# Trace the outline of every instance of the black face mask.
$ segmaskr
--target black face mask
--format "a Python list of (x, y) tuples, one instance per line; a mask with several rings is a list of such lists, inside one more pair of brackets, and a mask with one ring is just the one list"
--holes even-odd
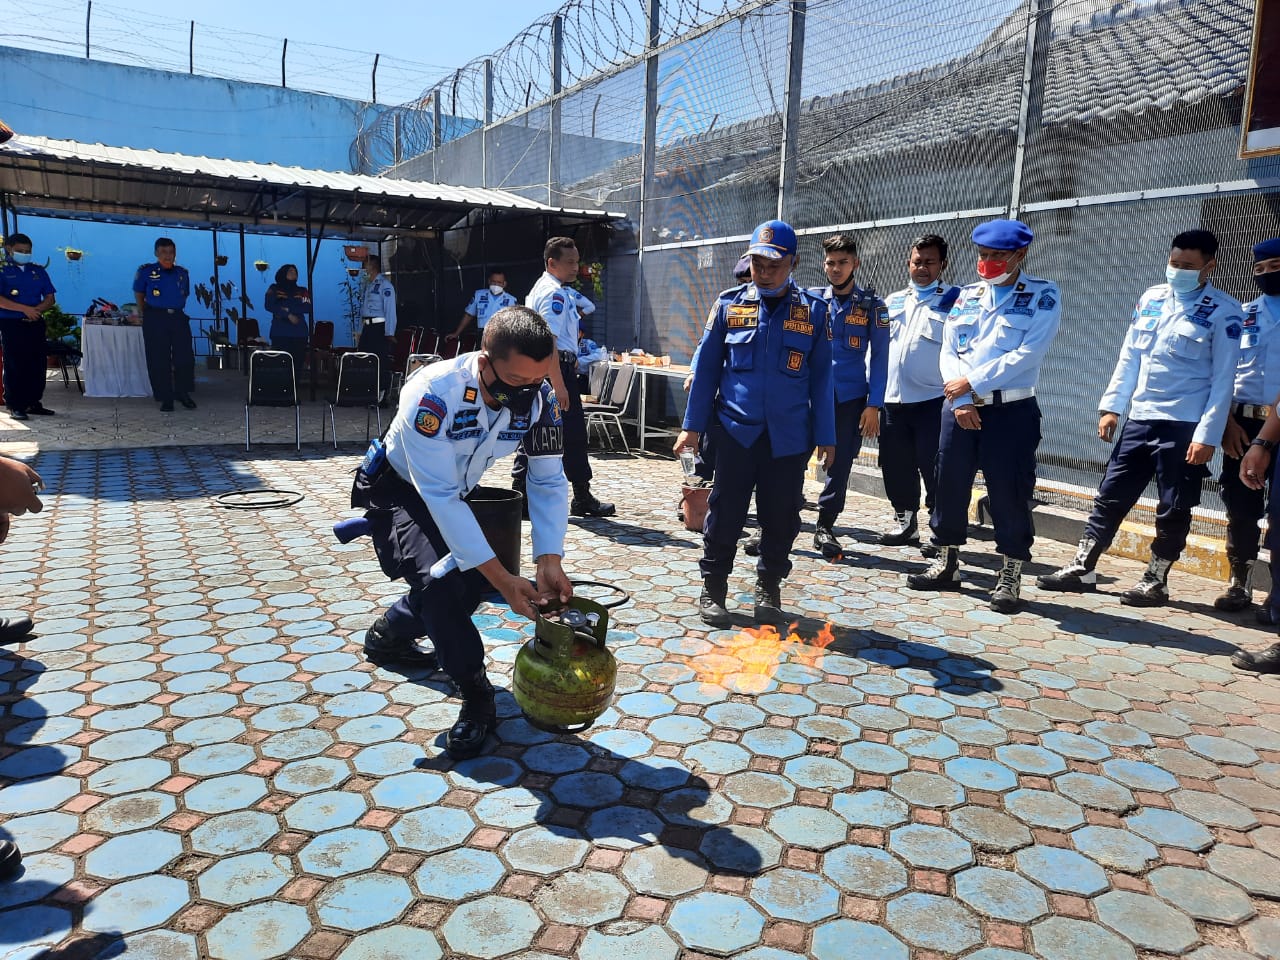
[(1276, 296), (1280, 295), (1280, 271), (1273, 271), (1268, 273), (1254, 275), (1254, 281), (1258, 288), (1264, 295), (1271, 296)]
[(488, 368), (493, 377), (493, 381), (484, 383), (485, 388), (492, 398), (501, 406), (516, 412), (524, 412), (530, 409), (534, 398), (541, 389), (542, 382), (523, 385), (514, 385), (506, 383), (497, 374), (491, 364)]

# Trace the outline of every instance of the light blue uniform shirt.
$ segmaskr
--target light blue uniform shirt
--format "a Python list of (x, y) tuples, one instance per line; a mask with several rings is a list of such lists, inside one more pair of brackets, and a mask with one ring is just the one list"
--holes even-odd
[(946, 319), (961, 290), (957, 287), (939, 283), (922, 294), (912, 287), (895, 292), (885, 301), (889, 319), (889, 351), (885, 403), (917, 403), (937, 398), (943, 395), (943, 382), (940, 370), (940, 356)]
[(1273, 405), (1280, 394), (1280, 296), (1263, 296), (1246, 304), (1240, 343), (1240, 355), (1235, 377), (1233, 399), (1236, 403), (1256, 405)]
[(384, 275), (378, 274), (370, 283), (365, 292), (360, 315), (366, 319), (382, 319), (385, 323), (384, 332), (387, 337), (394, 337), (397, 325), (397, 308), (395, 292), (392, 284)]
[(569, 288), (545, 271), (526, 297), (525, 305), (540, 314), (547, 322), (556, 339), (557, 349), (577, 355), (579, 324), (578, 295), (576, 290)]
[(998, 390), (1030, 389), (1036, 386), (1041, 365), (1058, 329), (1061, 315), (1061, 298), (1056, 283), (1020, 273), (1015, 283), (997, 287), (983, 281), (963, 287), (947, 318), (940, 358), (940, 370), (944, 383), (964, 376), (968, 379), (973, 393), (984, 396)]
[(518, 303), (517, 298), (505, 291), (496, 297), (486, 288), (476, 291), (464, 312), (476, 319), (478, 329), (483, 330), (488, 319), (498, 310)]
[(1215, 446), (1221, 443), (1229, 411), (1244, 324), (1243, 308), (1239, 302), (1207, 283), (1183, 299), (1177, 298), (1166, 283), (1147, 289), (1138, 302), (1110, 382), (1100, 401), (1100, 410), (1121, 414), (1128, 405), (1130, 418), (1137, 420), (1159, 420), (1198, 423), (1192, 442)]

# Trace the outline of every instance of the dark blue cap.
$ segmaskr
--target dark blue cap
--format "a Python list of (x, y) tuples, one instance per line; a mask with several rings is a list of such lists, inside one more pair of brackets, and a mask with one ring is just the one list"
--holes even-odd
[(1254, 261), (1259, 262), (1275, 258), (1280, 257), (1280, 238), (1273, 238), (1260, 242), (1253, 247)]
[(972, 232), (972, 241), (977, 245), (997, 250), (1017, 250), (1028, 246), (1034, 238), (1033, 232), (1024, 222), (1007, 219), (996, 219), (979, 225)]
[(733, 272), (735, 279), (742, 279), (749, 278), (751, 262), (750, 254), (744, 254), (739, 260), (735, 266)]
[(797, 254), (797, 241), (795, 233), (790, 225), (780, 220), (771, 220), (759, 225), (754, 231), (747, 251), (747, 255), (756, 255), (771, 259), (781, 259), (785, 256)]

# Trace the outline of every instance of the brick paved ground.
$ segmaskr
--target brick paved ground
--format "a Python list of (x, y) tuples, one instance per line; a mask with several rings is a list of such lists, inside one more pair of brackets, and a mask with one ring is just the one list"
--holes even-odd
[[(385, 582), (365, 542), (339, 548), (328, 529), (344, 508), (353, 458), (312, 451), (185, 448), (44, 453), (37, 464), (53, 491), (46, 514), (17, 522), (0, 558), (0, 607), (29, 609), (41, 622), (38, 639), (0, 650), (0, 824), (27, 852), (25, 875), (0, 887), (0, 958), (118, 956), (150, 959), (570, 957), (598, 960), (733, 956), (748, 960), (967, 957), (977, 960), (1113, 960), (1188, 955), (1207, 960), (1280, 956), (1280, 682), (1234, 673), (1226, 658), (1237, 642), (1260, 646), (1271, 638), (1206, 612), (1216, 585), (1174, 573), (1175, 606), (1149, 613), (1120, 607), (1112, 581), (1095, 597), (1038, 596), (1016, 617), (991, 614), (984, 601), (994, 575), (986, 544), (974, 544), (974, 590), (939, 598), (905, 591), (902, 574), (920, 562), (909, 550), (854, 546), (843, 565), (826, 565), (804, 546), (784, 595), (807, 639), (829, 620), (838, 638), (828, 650), (797, 644), (772, 654), (777, 671), (756, 690), (733, 631), (708, 632), (694, 615), (697, 541), (674, 521), (671, 461), (608, 459), (598, 462), (598, 492), (623, 504), (619, 518), (571, 527), (571, 570), (619, 583), (634, 594), (611, 639), (621, 666), (616, 704), (584, 737), (552, 737), (528, 727), (505, 692), (498, 740), (490, 756), (455, 765), (442, 755), (442, 734), (456, 711), (439, 676), (405, 678), (364, 664), (357, 651), (363, 628), (398, 587)], [(212, 494), (258, 484), (299, 490), (307, 498), (287, 510), (236, 513), (211, 506)], [(525, 624), (483, 607), (492, 676), (505, 687)], [(887, 520), (884, 504), (854, 497), (845, 518), (865, 541)], [(1127, 585), (1140, 567), (1108, 560), (1103, 569)], [(749, 567), (739, 558), (736, 603), (749, 603)], [(1040, 544), (1045, 569), (1066, 559), (1067, 547)]]

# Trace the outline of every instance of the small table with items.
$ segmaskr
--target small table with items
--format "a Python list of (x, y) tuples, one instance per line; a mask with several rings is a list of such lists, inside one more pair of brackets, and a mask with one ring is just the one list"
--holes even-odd
[[(648, 437), (676, 437), (680, 431), (668, 428), (648, 426), (647, 419), (648, 382), (650, 377), (674, 378), (682, 382), (691, 373), (691, 367), (684, 365), (646, 363), (633, 363), (638, 382), (638, 402), (636, 422), (638, 437), (638, 446), (643, 449)], [(624, 365), (612, 360), (609, 365), (614, 368)]]
[(152, 389), (146, 365), (142, 326), (96, 322), (90, 317), (83, 322), (81, 350), (83, 355), (80, 366), (84, 381), (85, 395), (89, 397), (151, 397)]

